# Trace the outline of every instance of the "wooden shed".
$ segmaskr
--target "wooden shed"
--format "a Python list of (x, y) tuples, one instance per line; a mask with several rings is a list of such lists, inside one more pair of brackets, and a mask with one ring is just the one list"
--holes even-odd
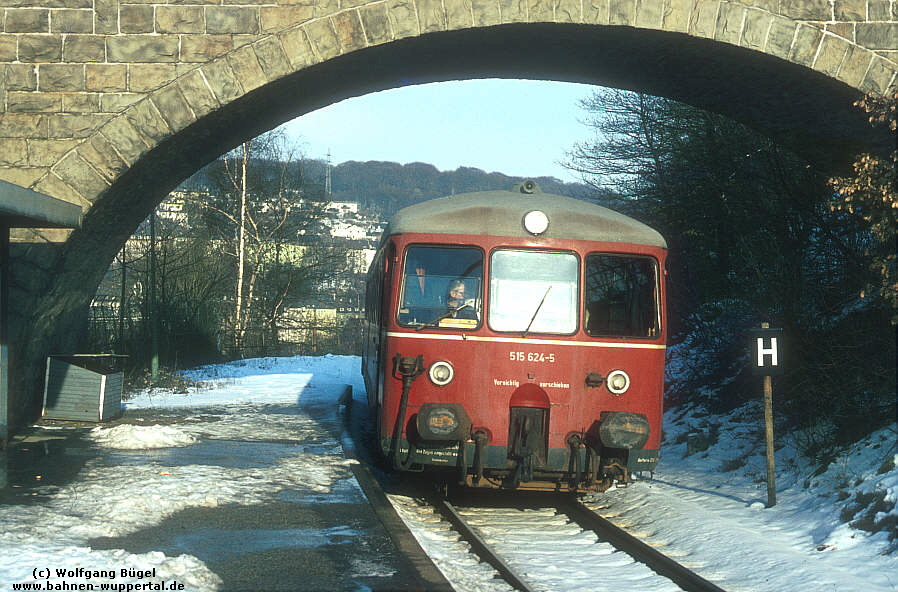
[(123, 374), (119, 367), (120, 360), (124, 357), (110, 354), (77, 354), (73, 355), (56, 355), (48, 357), (47, 361), (43, 408), (42, 417), (49, 419), (88, 421), (103, 421), (120, 415), (123, 386)]

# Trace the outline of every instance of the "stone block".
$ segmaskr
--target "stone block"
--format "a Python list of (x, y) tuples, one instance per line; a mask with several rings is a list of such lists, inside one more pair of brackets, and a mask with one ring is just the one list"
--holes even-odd
[(362, 22), (369, 44), (380, 44), (390, 41), (392, 36), (391, 33), (388, 15), (385, 4), (376, 4), (359, 9)]
[(303, 27), (307, 35), (319, 61), (324, 61), (340, 54), (340, 49), (339, 40), (330, 20), (327, 18), (315, 20), (309, 23)]
[(82, 93), (66, 93), (62, 95), (62, 111), (66, 113), (95, 113), (100, 111), (100, 102), (98, 93), (88, 92)]
[(234, 48), (232, 37), (228, 35), (181, 35), (180, 59), (182, 62), (197, 63), (203, 63), (209, 61), (214, 58), (225, 54)]
[(99, 111), (106, 113), (121, 113), (135, 103), (142, 99), (145, 95), (136, 93), (105, 93), (100, 95)]
[(636, 12), (636, 0), (610, 0), (609, 5), (609, 24), (616, 25), (625, 25), (627, 26), (635, 24)]
[(155, 32), (154, 6), (150, 5), (132, 5), (126, 4), (120, 6), (119, 13), (119, 25), (121, 33), (134, 34), (151, 33)]
[(127, 66), (123, 64), (116, 64), (112, 65), (102, 64), (87, 64), (85, 67), (85, 86), (87, 91), (110, 92), (121, 92), (127, 90)]
[(60, 114), (55, 114), (49, 117), (49, 137), (59, 139), (87, 138), (91, 135), (104, 124), (108, 117), (107, 115), (93, 114), (71, 114), (64, 113)]
[(609, 0), (584, 0), (583, 10), (585, 11), (583, 15), (583, 21), (587, 23), (592, 23), (598, 25), (607, 25), (611, 20), (611, 8)]
[(860, 23), (856, 25), (856, 42), (860, 45), (872, 50), (880, 49), (885, 50), (895, 49), (898, 44), (898, 22), (878, 22), (876, 23)]
[(205, 29), (204, 8), (200, 6), (157, 6), (155, 12), (155, 28), (158, 33), (203, 33)]
[(834, 0), (833, 9), (835, 20), (840, 21), (851, 21), (862, 22), (866, 20), (867, 4), (867, 0)]
[(859, 88), (870, 65), (874, 55), (869, 51), (854, 45), (849, 46), (838, 73), (837, 78), (849, 85), (855, 88)]
[(278, 36), (284, 49), (288, 59), (295, 70), (301, 69), (316, 62), (315, 56), (305, 32), (301, 27), (296, 27), (280, 33)]
[(690, 19), (689, 33), (697, 37), (714, 38), (717, 27), (719, 2), (708, 0), (696, 0)]
[(849, 44), (847, 41), (834, 35), (827, 34), (823, 36), (819, 51), (813, 65), (814, 69), (827, 75), (832, 77), (836, 77), (847, 51)]
[(851, 42), (855, 42), (855, 23), (828, 23), (826, 26), (826, 31), (839, 36)]
[(811, 66), (822, 39), (823, 34), (821, 30), (812, 26), (801, 24), (798, 28), (789, 56), (792, 61), (800, 65)]
[[(195, 118), (190, 108), (179, 87), (173, 84), (166, 87), (152, 94), (151, 99), (157, 108), (162, 117), (168, 125), (172, 133), (176, 133), (194, 122)], [(146, 130), (149, 132), (153, 130)]]
[(367, 47), (367, 45), (360, 17), (357, 11), (353, 10), (339, 13), (332, 17), (334, 28), (338, 36), (342, 53), (346, 53)]
[(150, 99), (144, 99), (137, 102), (127, 109), (124, 114), (133, 126), (138, 130), (147, 138), (157, 143), (171, 135), (172, 131), (167, 122), (160, 113), (153, 101)]
[(0, 179), (24, 187), (31, 187), (48, 171), (44, 168), (2, 168), (0, 171)]
[(85, 74), (83, 65), (59, 64), (42, 64), (38, 67), (39, 85), (39, 90), (46, 92), (76, 92), (85, 90)]
[(740, 44), (744, 47), (755, 50), (763, 50), (767, 40), (768, 31), (770, 30), (773, 18), (771, 14), (765, 11), (757, 10), (747, 10), (746, 14), (741, 37)]
[(339, 11), (340, 11), (340, 0), (316, 0), (314, 3), (314, 17), (317, 18), (331, 16)]
[(259, 7), (239, 7), (211, 6), (206, 8), (206, 32), (210, 34), (230, 34), (245, 33), (254, 34), (259, 33), (260, 27)]
[(177, 76), (175, 64), (131, 64), (128, 66), (129, 74), (129, 85), (128, 89), (132, 92), (148, 92), (159, 88), (171, 82)]
[[(527, 13), (528, 7), (527, 0), (498, 0), (500, 14), (502, 23), (522, 23), (528, 21)], [(596, 0), (607, 4), (608, 0)]]
[(36, 138), (48, 136), (48, 122), (49, 115), (34, 113), (4, 113), (0, 115), (0, 129), (3, 129), (3, 137)]
[(94, 0), (93, 4), (94, 12), (94, 34), (114, 34), (119, 32), (119, 0)]
[(14, 113), (39, 113), (37, 112), (50, 113), (59, 112), (62, 108), (62, 96), (59, 94), (17, 91), (9, 91), (7, 94), (7, 111)]
[(112, 119), (99, 131), (116, 151), (120, 157), (129, 167), (135, 163), (143, 153), (147, 151), (149, 147), (131, 123), (123, 116), (119, 116)]
[(258, 42), (252, 46), (255, 52), (260, 67), (269, 81), (278, 79), (292, 72), (293, 69), (279, 40), (276, 36), (272, 36)]
[(661, 29), (664, 20), (665, 12), (665, 3), (661, 0), (640, 0), (637, 5), (635, 24), (639, 27), (655, 29)]
[(18, 48), (18, 59), (22, 62), (56, 62), (60, 61), (62, 53), (62, 35), (23, 35), (19, 37)]
[(260, 65), (252, 46), (248, 45), (237, 49), (230, 53), (227, 57), (229, 63), (244, 92), (249, 92), (266, 84), (268, 80)]
[(445, 2), (444, 6), (445, 22), (449, 30), (462, 29), (473, 26), (473, 19), (470, 4), (470, 0), (457, 0), (454, 2)]
[(689, 27), (689, 20), (692, 10), (694, 4), (693, 0), (666, 0), (664, 9), (662, 29), (674, 32), (687, 32)]
[(471, 5), (473, 16), (473, 21), (475, 26), (487, 26), (501, 23), (498, 4), (497, 0), (471, 0)]
[(419, 24), (421, 33), (440, 31), (446, 30), (447, 26), (446, 15), (444, 11), (442, 0), (417, 0), (418, 16)]
[(5, 62), (17, 61), (17, 35), (12, 35), (0, 34), (0, 61)]
[(176, 62), (178, 58), (179, 37), (166, 35), (164, 36), (139, 36), (111, 37), (106, 40), (108, 61), (126, 63), (130, 62), (139, 63)]
[(897, 8), (893, 8), (893, 3), (889, 0), (868, 0), (867, 13), (867, 21), (890, 21), (895, 20)]
[(303, 23), (313, 17), (314, 13), (314, 7), (310, 5), (292, 5), (290, 6), (262, 6), (260, 14), (261, 31), (264, 33), (274, 33), (283, 30), (291, 25)]
[(720, 41), (734, 45), (739, 45), (742, 37), (742, 27), (745, 16), (746, 9), (742, 6), (725, 2), (720, 5), (715, 33), (715, 38)]
[(543, 0), (529, 0), (527, 6), (530, 22), (554, 22), (554, 8), (555, 2), (547, 2)]
[(771, 23), (767, 38), (766, 49), (767, 53), (781, 58), (788, 59), (793, 41), (796, 35), (797, 25), (792, 21), (783, 17), (774, 16)]
[(898, 71), (895, 62), (874, 54), (868, 69), (864, 78), (860, 85), (860, 90), (866, 93), (871, 92), (882, 95), (890, 91), (895, 83), (896, 71)]
[(70, 152), (51, 169), (60, 179), (89, 201), (92, 201), (109, 186), (106, 180), (75, 152)]
[(8, 33), (49, 33), (49, 10), (42, 8), (8, 8), (5, 12), (5, 25), (4, 30)]
[(93, 33), (94, 14), (92, 10), (78, 9), (60, 9), (51, 11), (50, 22), (51, 32), (56, 33), (70, 33), (89, 34)]
[(208, 83), (216, 98), (222, 105), (226, 104), (242, 95), (242, 88), (227, 60), (222, 57), (201, 67), (204, 78)]
[(6, 90), (31, 91), (37, 90), (37, 66), (32, 64), (8, 64), (3, 69), (5, 76)]
[(0, 138), (0, 166), (28, 166), (28, 161), (27, 144), (25, 139), (11, 138)]
[(785, 16), (795, 20), (810, 21), (827, 21), (831, 20), (832, 11), (830, 2), (818, 0), (789, 0), (780, 3), (781, 8), (780, 12)]
[(95, 169), (101, 175), (108, 181), (113, 181), (123, 172), (129, 167), (119, 155), (106, 137), (101, 134), (94, 134), (90, 139), (79, 146), (78, 151), (79, 155)]
[(418, 24), (415, 6), (412, 0), (387, 0), (386, 5), (393, 34), (396, 39), (404, 38), (418, 34)]
[(186, 101), (196, 117), (198, 119), (210, 113), (215, 110), (220, 106), (218, 102), (199, 69), (196, 69), (179, 78), (177, 82)]
[(67, 62), (77, 62), (81, 63), (92, 62), (102, 62), (106, 61), (106, 42), (104, 37), (99, 35), (76, 35), (72, 34), (65, 36), (63, 48), (63, 60)]

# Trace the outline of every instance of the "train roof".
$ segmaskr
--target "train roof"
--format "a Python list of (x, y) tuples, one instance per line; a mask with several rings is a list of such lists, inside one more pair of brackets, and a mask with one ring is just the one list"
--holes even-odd
[(469, 193), (434, 199), (401, 209), (390, 220), (385, 230), (385, 236), (406, 233), (471, 234), (533, 238), (522, 225), (524, 214), (534, 210), (542, 211), (549, 219), (548, 229), (538, 236), (547, 238), (632, 243), (667, 248), (666, 241), (656, 230), (634, 219), (604, 207), (580, 200), (558, 195), (543, 193), (533, 182), (525, 182), (512, 189)]

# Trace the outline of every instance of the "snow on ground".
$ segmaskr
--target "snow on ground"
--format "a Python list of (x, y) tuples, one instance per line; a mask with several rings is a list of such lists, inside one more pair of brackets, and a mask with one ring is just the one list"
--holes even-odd
[[(42, 488), (39, 502), (0, 506), (0, 583), (33, 582), (33, 570), (50, 566), (69, 569), (156, 568), (156, 581), (178, 580), (194, 591), (218, 590), (221, 580), (194, 556), (168, 557), (159, 552), (131, 554), (121, 550), (92, 550), (87, 543), (92, 537), (117, 536), (158, 524), (163, 518), (187, 507), (263, 503), (284, 489), (328, 492), (336, 481), (352, 476), (337, 436), (322, 429), (314, 411), (332, 409), (345, 384), (352, 384), (355, 399), (365, 399), (357, 357), (328, 356), (260, 359), (198, 368), (185, 374), (203, 385), (181, 394), (162, 390), (144, 391), (125, 403), (126, 413), (120, 425), (89, 430), (84, 436), (108, 454), (158, 447), (195, 447), (217, 439), (297, 441), (302, 445), (264, 466), (225, 466), (167, 463), (164, 455), (152, 462), (116, 464), (98, 455), (88, 460), (73, 483)], [(898, 552), (886, 529), (875, 534), (846, 525), (842, 512), (847, 504), (854, 519), (864, 518), (869, 526), (894, 524), (898, 494), (894, 425), (858, 443), (816, 476), (786, 437), (777, 453), (778, 505), (766, 509), (763, 450), (758, 425), (759, 407), (750, 405), (724, 417), (703, 416), (698, 410), (678, 409), (667, 413), (661, 463), (653, 478), (587, 498), (590, 506), (622, 526), (629, 528), (731, 592), (803, 590), (898, 590)], [(476, 565), (447, 526), (413, 500), (394, 495), (390, 500), (459, 590), (506, 590), (491, 579), (491, 569)], [(541, 560), (559, 565), (571, 555), (570, 548), (546, 549)], [(551, 587), (562, 592), (582, 590), (582, 585), (559, 578)], [(136, 576), (116, 578), (117, 584), (147, 582)], [(87, 577), (64, 577), (67, 583), (87, 582)], [(303, 412), (284, 412), (301, 404)], [(703, 432), (708, 438), (689, 437)]]

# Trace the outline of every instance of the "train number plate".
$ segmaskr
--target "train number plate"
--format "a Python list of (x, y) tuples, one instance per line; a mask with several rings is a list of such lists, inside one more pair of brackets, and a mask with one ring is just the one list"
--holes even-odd
[(555, 363), (555, 353), (549, 353), (527, 352), (519, 351), (511, 351), (509, 354), (510, 361), (546, 363)]

